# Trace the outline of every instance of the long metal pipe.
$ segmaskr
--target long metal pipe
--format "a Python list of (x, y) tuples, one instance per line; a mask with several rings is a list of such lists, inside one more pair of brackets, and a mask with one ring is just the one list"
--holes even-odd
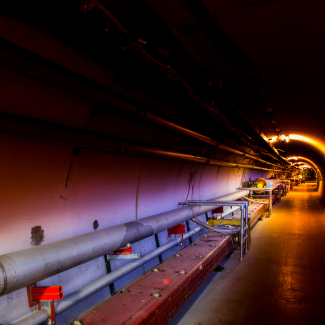
[(210, 158), (182, 153), (158, 148), (147, 147), (145, 146), (133, 144), (125, 144), (125, 151), (133, 152), (133, 153), (153, 156), (170, 159), (170, 158), (175, 159), (186, 161), (199, 163), (217, 166), (223, 166), (237, 168), (256, 169), (260, 170), (275, 171), (282, 171), (279, 169), (269, 168), (245, 164), (234, 163), (226, 161), (219, 159)]
[[(248, 246), (248, 207), (249, 205), (247, 201), (222, 201), (218, 200), (221, 204), (223, 206), (239, 206), (241, 211), (241, 225), (240, 223), (241, 228), (240, 232), (241, 234), (240, 241), (241, 239), (240, 250), (240, 254), (241, 260), (242, 262), (243, 256), (243, 251), (244, 241), (245, 243), (245, 251), (247, 254)], [(218, 206), (215, 201), (209, 200), (210, 201), (198, 200), (192, 200), (194, 201), (180, 202), (178, 203), (181, 204), (187, 204), (193, 207), (196, 206)], [(191, 220), (200, 224), (203, 225), (203, 224), (196, 221), (192, 218)], [(215, 232), (217, 230), (213, 228)]]
[[(86, 298), (104, 288), (132, 271), (148, 262), (181, 242), (181, 238), (180, 237), (168, 242), (160, 247), (121, 267), (109, 274), (98, 279), (91, 283), (68, 295), (55, 303), (55, 311), (57, 315), (67, 310)], [(43, 324), (50, 316), (50, 305), (32, 314), (13, 324), (14, 325), (32, 325)], [(203, 229), (200, 226), (194, 229), (183, 235), (183, 238), (186, 239)]]
[[(177, 79), (188, 89), (190, 93), (193, 93), (193, 91), (189, 85), (182, 78), (177, 72), (154, 58), (148, 54), (142, 46), (136, 42), (129, 42), (136, 47), (143, 54), (152, 62), (153, 62), (159, 66), (164, 68), (164, 70), (168, 70), (171, 74), (177, 76)], [(98, 8), (108, 16), (122, 31), (128, 35), (130, 35), (130, 34), (127, 30), (108, 10), (97, 1), (96, 0), (95, 4)], [(251, 125), (251, 124), (241, 112), (227, 99), (227, 100), (236, 110), (249, 125)], [(272, 149), (279, 157), (280, 155), (279, 154), (271, 144), (270, 149)], [(205, 103), (204, 107), (206, 110), (206, 106), (209, 106), (209, 104)], [(277, 157), (273, 157), (273, 154), (272, 156), (273, 158), (280, 161)], [(223, 120), (228, 120), (223, 116), (222, 121)], [(196, 96), (194, 96), (198, 99), (200, 98)], [(200, 100), (204, 102), (204, 100), (200, 99)], [(283, 157), (281, 157), (284, 161), (285, 161)], [(220, 112), (218, 113), (222, 115)]]
[[(214, 206), (197, 206), (191, 207), (187, 206), (126, 223), (102, 229), (97, 231), (76, 236), (10, 253), (0, 256), (0, 296), (1, 296), (52, 276), (102, 256), (122, 247), (129, 243), (133, 243), (148, 237), (191, 219), (192, 217), (201, 215), (214, 209)], [(250, 191), (244, 190), (228, 194), (212, 200), (217, 201), (224, 201), (229, 200), (233, 201), (247, 195)]]
[(144, 117), (153, 122), (160, 125), (175, 131), (181, 134), (183, 134), (198, 140), (205, 143), (213, 146), (217, 146), (221, 149), (234, 153), (238, 155), (244, 156), (251, 159), (267, 164), (278, 167), (280, 164), (275, 164), (259, 158), (255, 156), (229, 146), (221, 143), (215, 140), (203, 135), (181, 126), (159, 117), (154, 115), (150, 113), (144, 113)]
[(23, 137), (40, 139), (54, 142), (65, 143), (70, 145), (99, 150), (110, 151), (114, 153), (128, 153), (145, 155), (159, 157), (169, 159), (174, 159), (204, 164), (240, 168), (255, 169), (273, 171), (274, 169), (245, 164), (232, 163), (222, 160), (188, 154), (180, 152), (176, 152), (161, 148), (149, 147), (142, 143), (139, 143), (116, 136), (107, 135), (78, 128), (26, 117), (14, 115), (10, 113), (0, 112), (0, 133), (23, 136)]
[(270, 203), (262, 201), (253, 200), (247, 197), (244, 197), (244, 199), (250, 202), (260, 204), (265, 204), (266, 205)]
[(239, 187), (241, 188), (237, 188), (237, 190), (245, 190), (249, 189), (250, 193), (252, 191), (256, 191), (256, 192), (260, 191), (264, 191), (268, 192), (269, 205), (268, 207), (269, 217), (271, 217), (272, 211), (272, 193), (273, 189), (271, 188), (253, 188)]
[(240, 233), (240, 230), (238, 230), (233, 227), (233, 229), (229, 229), (227, 230), (223, 228), (224, 229), (221, 229), (215, 228), (198, 220), (194, 218), (191, 218), (191, 222), (192, 221), (197, 224), (211, 231), (213, 231), (224, 235), (228, 235), (228, 236)]
[[(3, 27), (1, 36), (5, 39), (18, 45), (24, 47), (24, 31), (20, 34), (15, 33), (15, 37), (13, 40), (10, 31), (13, 27), (17, 30), (23, 30), (28, 33), (33, 35), (34, 42), (28, 44), (29, 55), (35, 58), (30, 63), (38, 62), (38, 64), (33, 66), (32, 73), (28, 70), (18, 70), (22, 66), (21, 61), (18, 65), (15, 61), (8, 60), (8, 55), (5, 56), (5, 60), (1, 63), (6, 68), (52, 85), (69, 91), (93, 100), (109, 105), (130, 113), (138, 115), (140, 111), (136, 104), (118, 98), (108, 94), (106, 89), (113, 88), (116, 94), (125, 96), (127, 90), (120, 84), (116, 80), (116, 75), (107, 69), (103, 69), (96, 63), (84, 57), (57, 40), (46, 38), (47, 45), (50, 42), (48, 50), (42, 52), (42, 57), (50, 63), (51, 68), (54, 63), (60, 65), (60, 72), (63, 68), (67, 80), (62, 83), (62, 78), (56, 70), (51, 71), (48, 67), (39, 65), (39, 61), (36, 53), (38, 53), (38, 44), (45, 41), (43, 33), (38, 33), (36, 29), (31, 29), (27, 26), (3, 18), (0, 21)], [(277, 166), (277, 165), (219, 142), (203, 135), (147, 112), (140, 116), (152, 122), (203, 142), (220, 148), (225, 150), (270, 165)], [(96, 6), (106, 14), (122, 30), (126, 33), (128, 32), (97, 0)], [(44, 77), (44, 69), (47, 69), (47, 73), (51, 75), (49, 79)], [(73, 65), (74, 72), (71, 72), (71, 62), (79, 62)], [(15, 51), (11, 46), (9, 51)], [(61, 56), (55, 54), (59, 52)]]

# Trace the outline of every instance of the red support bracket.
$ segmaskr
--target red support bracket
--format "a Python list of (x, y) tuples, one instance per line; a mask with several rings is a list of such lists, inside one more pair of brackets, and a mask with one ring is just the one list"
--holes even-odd
[(168, 229), (167, 232), (168, 230), (168, 237), (169, 237), (174, 234), (176, 239), (176, 236), (177, 234), (181, 234), (182, 236), (182, 245), (184, 245), (183, 236), (183, 235), (185, 232), (185, 224), (180, 224)]
[(54, 300), (59, 300), (63, 298), (63, 293), (62, 286), (53, 286), (41, 287), (37, 287), (37, 286), (36, 282), (35, 284), (27, 286), (27, 290), (29, 305), (31, 307), (38, 305), (38, 310), (42, 309), (41, 308), (41, 301), (50, 301), (51, 311), (51, 323), (49, 324), (53, 325), (56, 323), (55, 316), (55, 309)]
[(120, 249), (116, 250), (109, 254), (112, 255), (125, 255), (132, 254), (132, 246), (128, 244), (125, 248)]

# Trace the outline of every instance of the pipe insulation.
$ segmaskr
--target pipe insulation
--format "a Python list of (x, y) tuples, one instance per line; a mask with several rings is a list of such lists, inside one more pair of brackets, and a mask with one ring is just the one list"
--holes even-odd
[[(180, 237), (170, 241), (158, 248), (153, 250), (139, 258), (121, 267), (109, 274), (104, 276), (93, 282), (64, 297), (64, 298), (55, 303), (55, 311), (57, 315), (72, 307), (81, 301), (112, 283), (161, 254), (180, 243), (182, 242), (181, 237)], [(50, 306), (48, 306), (14, 323), (13, 325), (33, 325), (42, 324), (49, 319), (51, 310), (50, 311)], [(183, 238), (186, 239), (203, 229), (198, 227), (183, 235)]]
[[(182, 223), (194, 217), (208, 212), (214, 209), (214, 206), (187, 206), (158, 214), (137, 220), (76, 236), (10, 253), (0, 256), (0, 296), (4, 295), (72, 268), (102, 256), (127, 245), (127, 244), (136, 242)], [(248, 190), (242, 190), (213, 199), (213, 201), (233, 201), (249, 194)]]

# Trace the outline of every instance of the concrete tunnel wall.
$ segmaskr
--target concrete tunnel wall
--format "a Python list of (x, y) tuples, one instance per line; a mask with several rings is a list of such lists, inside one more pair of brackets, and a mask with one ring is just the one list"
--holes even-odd
[[(1, 221), (0, 255), (33, 246), (31, 231), (33, 227), (40, 225), (45, 234), (41, 244), (93, 231), (93, 222), (97, 219), (100, 229), (177, 208), (179, 201), (184, 201), (189, 193), (188, 199), (208, 199), (235, 191), (242, 181), (269, 176), (268, 172), (198, 165), (193, 173), (195, 178), (190, 178), (190, 171), (194, 164), (140, 157), (129, 157), (100, 153), (83, 149), (73, 161), (70, 177), (69, 186), (65, 186), (72, 155), (72, 149), (35, 140), (0, 135), (0, 149), (3, 158), (0, 163), (1, 183), (0, 191), (2, 204)], [(107, 273), (104, 258), (102, 257), (42, 281), (37, 285), (62, 285), (65, 296)], [(30, 313), (25, 287), (0, 298), (0, 324), (8, 324)], [(57, 317), (57, 325), (65, 324), (81, 313), (111, 295), (107, 287)], [(116, 291), (159, 263), (157, 258), (114, 283)], [(152, 237), (133, 244), (133, 251), (142, 255), (156, 247), (155, 239)], [(161, 244), (169, 240), (165, 231), (158, 235)], [(163, 259), (167, 258), (182, 247), (176, 247), (164, 254)], [(112, 270), (127, 262), (119, 261), (112, 261)]]
[[(190, 171), (194, 164), (175, 161), (138, 157), (113, 155), (89, 150), (81, 150), (71, 165), (73, 149), (67, 145), (57, 144), (30, 138), (0, 135), (0, 176), (1, 218), (0, 255), (27, 248), (32, 246), (32, 228), (40, 226), (45, 238), (38, 238), (39, 245), (93, 231), (93, 224), (96, 219), (100, 229), (177, 208), (178, 202), (187, 199), (208, 199), (234, 192), (241, 182), (260, 177), (270, 177), (270, 172), (198, 165), (194, 171), (195, 179), (190, 177)], [(142, 125), (114, 114), (105, 114), (89, 119), (96, 103), (81, 96), (0, 67), (0, 85), (2, 90), (1, 111), (12, 113), (44, 120), (94, 131), (119, 135), (158, 146), (166, 146), (177, 151), (201, 154), (205, 145), (160, 129), (155, 126)], [(104, 256), (40, 282), (37, 285), (62, 285), (66, 295), (107, 274)], [(26, 289), (21, 289), (0, 298), (0, 324), (9, 324), (37, 309), (29, 309)], [(110, 296), (110, 291), (107, 287), (57, 317), (57, 325), (66, 324), (84, 311)], [(157, 258), (114, 283), (117, 290), (140, 276), (158, 263)], [(150, 237), (132, 245), (134, 252), (142, 255), (156, 247), (155, 238)], [(41, 49), (62, 60), (68, 57), (56, 47), (44, 46), (42, 42), (35, 40), (35, 44), (42, 44)], [(233, 161), (237, 157), (228, 153), (218, 151), (218, 158)], [(82, 72), (91, 65), (73, 57), (73, 62), (82, 67)], [(158, 235), (161, 244), (169, 240), (165, 231)], [(123, 261), (112, 261), (111, 265), (113, 270), (127, 262)], [(164, 259), (175, 253), (180, 247), (176, 247), (162, 255)], [(26, 29), (18, 28), (11, 36), (15, 36)], [(66, 184), (70, 164), (71, 170), (68, 188)], [(99, 82), (107, 81), (106, 73)], [(98, 71), (90, 68), (90, 72)], [(195, 227), (190, 221), (191, 227)]]

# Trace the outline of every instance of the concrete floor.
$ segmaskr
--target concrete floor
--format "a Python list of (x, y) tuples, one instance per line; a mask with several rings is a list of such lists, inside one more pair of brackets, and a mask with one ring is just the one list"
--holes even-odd
[(245, 257), (243, 262), (239, 262), (238, 250), (221, 263), (226, 269), (222, 272), (214, 272), (170, 323), (170, 325), (199, 325), (270, 324), (274, 325), (283, 324), (287, 325), (312, 324), (325, 324), (325, 202), (321, 200), (315, 189), (315, 184), (298, 185), (278, 204), (273, 205), (273, 215), (258, 222), (252, 233), (252, 247)]

